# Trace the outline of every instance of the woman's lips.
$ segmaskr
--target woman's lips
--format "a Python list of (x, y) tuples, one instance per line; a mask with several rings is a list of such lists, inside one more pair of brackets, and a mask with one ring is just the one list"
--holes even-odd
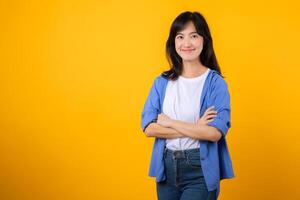
[(181, 51), (186, 52), (190, 52), (196, 50), (194, 49), (181, 49)]

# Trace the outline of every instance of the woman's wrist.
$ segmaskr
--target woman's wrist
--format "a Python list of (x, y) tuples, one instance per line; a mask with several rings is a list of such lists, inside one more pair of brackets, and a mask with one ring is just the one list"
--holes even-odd
[(177, 121), (178, 120), (172, 119), (171, 118), (169, 125), (169, 127), (175, 129)]

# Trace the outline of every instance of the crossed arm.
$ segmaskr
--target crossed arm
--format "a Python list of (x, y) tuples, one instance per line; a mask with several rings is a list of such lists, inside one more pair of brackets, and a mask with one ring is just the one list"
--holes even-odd
[(151, 137), (155, 137), (169, 139), (173, 139), (178, 138), (185, 137), (185, 136), (176, 130), (172, 128), (168, 128), (158, 124), (159, 123), (152, 123), (151, 122), (145, 130), (145, 132), (146, 136)]
[(159, 114), (158, 118), (157, 123), (153, 123), (149, 124), (147, 128), (145, 130), (145, 134), (149, 137), (154, 137), (171, 139), (183, 137), (188, 137), (199, 140), (208, 140), (213, 142), (218, 141), (221, 137), (222, 135), (220, 131), (216, 128), (205, 124), (198, 123), (194, 124), (181, 121), (172, 119), (168, 117), (164, 114)]
[[(214, 142), (219, 140), (228, 133), (227, 132), (231, 125), (230, 120), (230, 97), (227, 84), (222, 78), (217, 77), (213, 84), (213, 88), (214, 88), (211, 92), (209, 105), (214, 105), (206, 110), (204, 114), (199, 118), (195, 124), (185, 122), (169, 118), (169, 117), (162, 113), (157, 115), (159, 108), (159, 96), (158, 91), (156, 85), (160, 83), (157, 78), (152, 86), (146, 102), (144, 108), (142, 115), (142, 127), (147, 137), (168, 138), (172, 138), (189, 137), (194, 139), (211, 141)], [(147, 126), (146, 123), (156, 118), (157, 117), (156, 123), (153, 122)], [(210, 110), (216, 105), (216, 111)], [(218, 117), (216, 117), (216, 113), (218, 113)]]

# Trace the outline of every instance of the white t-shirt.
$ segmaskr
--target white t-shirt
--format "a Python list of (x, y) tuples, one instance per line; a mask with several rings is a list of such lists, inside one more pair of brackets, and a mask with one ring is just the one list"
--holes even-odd
[[(196, 123), (199, 117), (200, 109), (200, 99), (204, 84), (206, 78), (210, 69), (208, 68), (205, 73), (193, 78), (187, 78), (180, 76), (175, 81), (169, 80), (167, 85), (165, 97), (163, 105), (163, 113), (170, 117), (170, 118), (190, 123)], [(174, 150), (183, 150), (188, 149), (199, 148), (200, 144), (199, 140), (195, 140), (189, 137), (181, 137), (183, 138), (170, 139), (166, 139), (166, 148)]]

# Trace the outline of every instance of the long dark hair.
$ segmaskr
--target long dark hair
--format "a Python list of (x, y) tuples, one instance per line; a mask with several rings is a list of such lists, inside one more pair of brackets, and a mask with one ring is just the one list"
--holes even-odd
[(207, 23), (204, 17), (198, 12), (194, 12), (186, 11), (177, 16), (173, 22), (171, 26), (169, 35), (168, 39), (166, 43), (166, 56), (170, 66), (169, 70), (163, 72), (162, 74), (166, 79), (176, 80), (182, 73), (183, 68), (182, 59), (177, 53), (175, 47), (175, 38), (178, 32), (184, 29), (184, 27), (188, 22), (192, 21), (198, 34), (203, 37), (203, 47), (202, 51), (199, 56), (199, 59), (202, 64), (207, 67), (216, 70), (222, 77), (220, 68), (217, 61), (213, 47), (213, 43), (209, 28)]

